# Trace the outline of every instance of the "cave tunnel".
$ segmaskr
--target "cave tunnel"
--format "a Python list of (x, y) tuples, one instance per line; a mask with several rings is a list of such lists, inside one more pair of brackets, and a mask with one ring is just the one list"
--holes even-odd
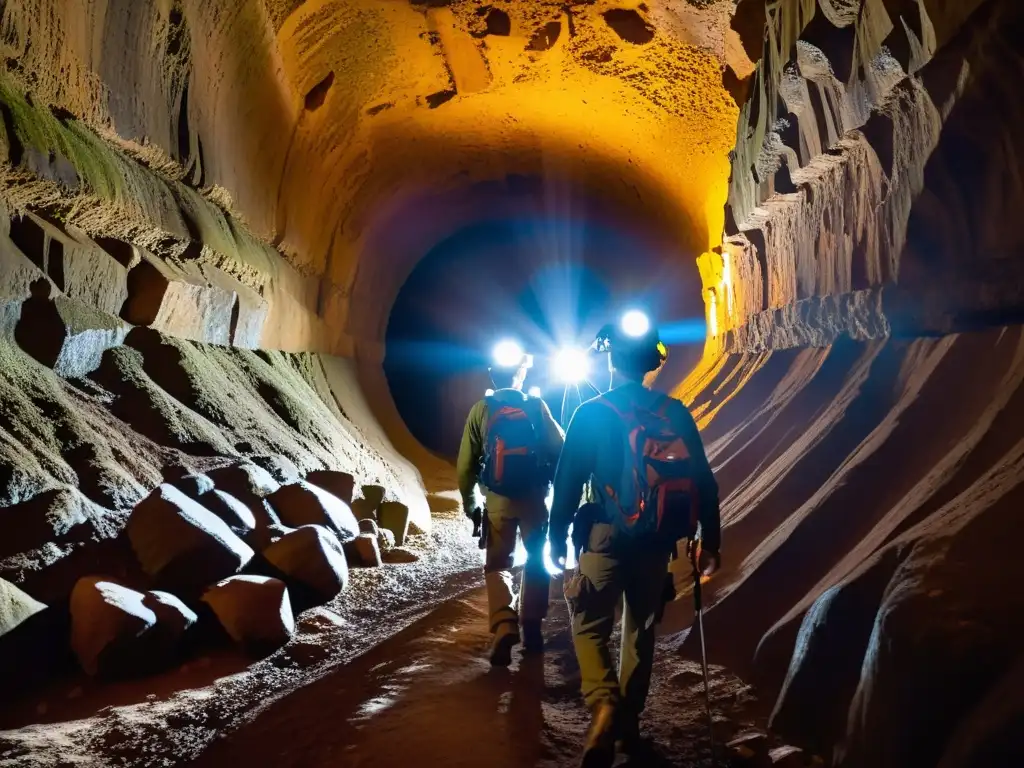
[[(1019, 542), (1024, 484), (1024, 254), (1017, 220), (1024, 201), (1024, 110), (1016, 93), (1024, 59), (1024, 6), (1017, 0), (587, 0), (95, 0), (8, 0), (0, 5), (0, 733), (0, 765), (400, 765), (575, 765), (588, 723), (560, 578), (553, 575), (540, 660), (516, 654), (507, 675), (493, 674), (481, 552), (464, 517), (453, 464), (467, 411), (488, 387), (486, 369), (494, 342), (514, 336), (537, 358), (530, 379), (559, 418), (563, 389), (549, 371), (550, 354), (564, 344), (589, 344), (597, 328), (632, 307), (656, 321), (671, 355), (652, 386), (687, 405), (719, 486), (723, 565), (703, 587), (714, 743), (733, 765), (959, 768), (1024, 765), (1024, 599)], [(710, 745), (686, 559), (669, 565), (677, 599), (664, 605), (643, 729), (652, 751), (644, 765), (705, 765)]]
[[(704, 339), (704, 308), (697, 271), (679, 254), (669, 233), (658, 233), (656, 223), (626, 220), (620, 209), (587, 200), (568, 187), (540, 179), (515, 179), (503, 185), (510, 197), (498, 200), (493, 210), (504, 216), (471, 223), (437, 244), (418, 263), (398, 293), (386, 328), (384, 369), (399, 413), (415, 438), (429, 450), (453, 461), (458, 451), (466, 413), (491, 385), (487, 371), (495, 344), (510, 337), (532, 352), (535, 359), (525, 386), (538, 389), (556, 418), (562, 418), (562, 400), (566, 396), (566, 419), (582, 395), (577, 388), (568, 393), (551, 368), (558, 351), (566, 347), (588, 348), (599, 328), (633, 307), (689, 333), (675, 338), (671, 371), (687, 374), (700, 360)], [(602, 390), (607, 387), (608, 371), (597, 369), (587, 380)], [(589, 397), (595, 392), (584, 382), (582, 394)], [(469, 193), (480, 200), (479, 188)]]

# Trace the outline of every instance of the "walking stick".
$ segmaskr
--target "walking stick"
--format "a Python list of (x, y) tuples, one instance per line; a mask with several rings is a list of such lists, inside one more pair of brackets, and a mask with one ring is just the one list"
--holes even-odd
[(701, 574), (697, 564), (697, 548), (693, 547), (691, 551), (691, 561), (693, 566), (694, 586), (695, 620), (699, 634), (704, 691), (710, 753), (712, 768), (717, 765), (716, 759), (713, 726), (713, 720), (710, 703), (710, 696), (709, 677), (706, 647), (703, 624), (702, 595)]

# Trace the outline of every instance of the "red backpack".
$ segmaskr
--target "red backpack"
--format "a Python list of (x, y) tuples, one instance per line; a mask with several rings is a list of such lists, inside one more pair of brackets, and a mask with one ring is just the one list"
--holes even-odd
[(682, 437), (677, 434), (666, 412), (672, 401), (667, 396), (654, 411), (634, 406), (621, 409), (602, 396), (601, 401), (615, 413), (622, 425), (623, 454), (622, 471), (616, 485), (607, 484), (597, 489), (605, 507), (605, 518), (630, 535), (651, 535), (674, 542), (696, 532), (698, 507), (690, 453)]
[(540, 441), (536, 424), (539, 418), (532, 412), (537, 410), (537, 402), (520, 393), (513, 396), (503, 393), (486, 397), (488, 413), (484, 442), (482, 484), (490, 491), (509, 498), (520, 498), (536, 492), (550, 481), (550, 472), (540, 456)]

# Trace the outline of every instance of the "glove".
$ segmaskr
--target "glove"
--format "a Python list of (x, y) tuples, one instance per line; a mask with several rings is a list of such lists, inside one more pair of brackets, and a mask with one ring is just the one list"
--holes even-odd
[(702, 576), (710, 577), (713, 574), (721, 567), (721, 556), (719, 552), (707, 550), (701, 548), (698, 556), (697, 567)]

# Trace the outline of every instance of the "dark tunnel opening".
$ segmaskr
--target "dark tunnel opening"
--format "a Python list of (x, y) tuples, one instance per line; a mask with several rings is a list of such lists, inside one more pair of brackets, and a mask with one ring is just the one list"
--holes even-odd
[[(435, 246), (418, 264), (402, 287), (392, 309), (386, 333), (385, 374), (399, 413), (416, 439), (433, 453), (452, 460), (457, 454), (465, 415), (491, 385), (487, 371), (494, 345), (503, 339), (515, 339), (535, 360), (524, 386), (539, 388), (556, 418), (561, 418), (565, 385), (551, 369), (556, 351), (567, 346), (588, 347), (600, 327), (631, 307), (643, 310), (660, 326), (689, 329), (670, 337), (673, 377), (692, 368), (699, 360), (704, 340), (704, 309), (692, 254), (683, 254), (647, 231), (605, 216), (555, 218), (545, 215), (484, 219), (464, 227)], [(608, 387), (607, 361), (596, 359), (588, 379), (601, 389)], [(569, 415), (581, 397), (570, 389), (565, 413)], [(581, 383), (583, 400), (594, 392)]]

